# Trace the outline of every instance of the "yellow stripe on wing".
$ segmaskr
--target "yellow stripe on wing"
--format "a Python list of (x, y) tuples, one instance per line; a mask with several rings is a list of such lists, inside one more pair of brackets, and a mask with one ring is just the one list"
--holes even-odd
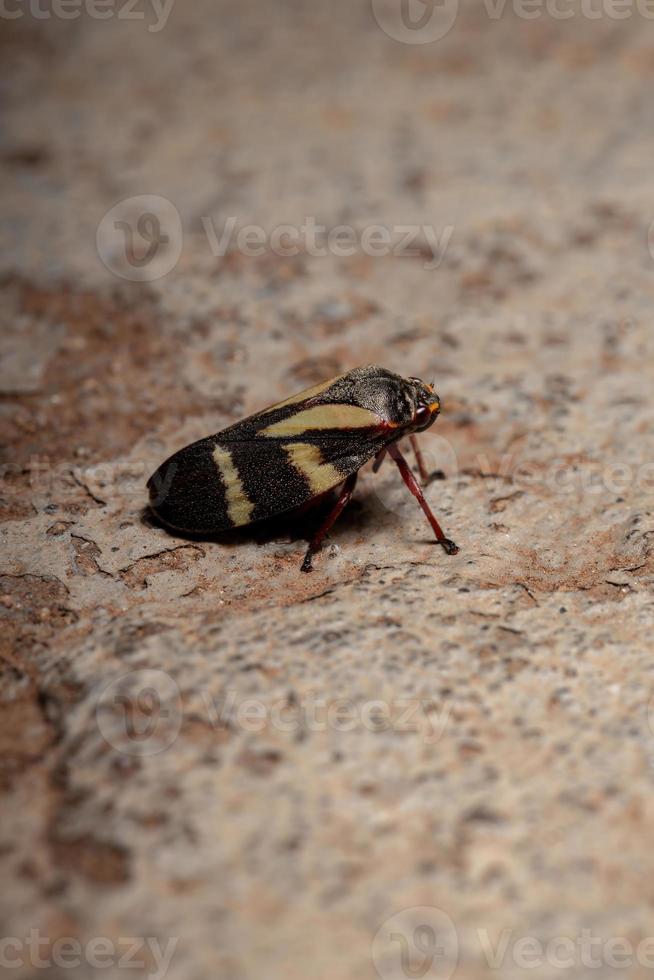
[(297, 471), (304, 476), (312, 492), (318, 494), (331, 489), (346, 478), (332, 464), (323, 462), (322, 456), (319, 447), (312, 444), (298, 442), (286, 444), (284, 448), (289, 457), (290, 461)]
[(280, 437), (301, 435), (308, 430), (316, 430), (362, 428), (379, 426), (381, 419), (377, 414), (367, 409), (352, 405), (335, 403), (319, 405), (295, 413), (286, 419), (272, 424), (261, 431), (259, 435), (271, 437)]
[(221, 446), (216, 446), (213, 453), (213, 458), (222, 479), (224, 485), (227, 508), (227, 513), (234, 526), (242, 526), (249, 523), (254, 506), (247, 496), (230, 452)]

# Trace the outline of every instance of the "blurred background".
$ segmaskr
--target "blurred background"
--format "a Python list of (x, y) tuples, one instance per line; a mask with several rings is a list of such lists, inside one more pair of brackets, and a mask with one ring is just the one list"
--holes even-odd
[[(129, 954), (149, 977), (198, 978), (520, 977), (646, 976), (651, 968), (652, 677), (653, 294), (654, 5), (644, 0), (276, 0), (6, 0), (0, 7), (1, 75), (0, 224), (2, 479), (2, 725), (4, 963), (12, 977), (124, 977)], [(446, 531), (462, 548), (456, 560), (435, 552), (419, 512), (389, 466), (360, 480), (359, 500), (334, 531), (312, 577), (298, 575), (302, 544), (286, 538), (223, 544), (183, 541), (154, 526), (145, 510), (144, 480), (171, 451), (310, 384), (369, 361), (435, 382), (445, 410), (423, 442), (431, 466), (445, 472), (427, 493)]]

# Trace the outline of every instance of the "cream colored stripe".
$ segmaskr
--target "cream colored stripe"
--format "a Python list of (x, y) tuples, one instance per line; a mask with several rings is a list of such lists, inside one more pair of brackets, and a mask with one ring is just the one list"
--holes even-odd
[(283, 401), (276, 404), (265, 412), (272, 411), (285, 406), (297, 403), (310, 398), (314, 397), (328, 389), (334, 382), (340, 379), (344, 375), (340, 375), (329, 379), (294, 395)]
[(230, 452), (221, 446), (216, 446), (213, 453), (213, 457), (224, 484), (228, 515), (234, 526), (241, 526), (249, 523), (254, 506), (245, 493), (244, 489)]
[(319, 447), (305, 443), (290, 443), (284, 446), (293, 466), (305, 477), (310, 488), (316, 495), (334, 487), (346, 478), (332, 464), (323, 462)]
[(319, 405), (293, 414), (288, 418), (273, 424), (262, 430), (260, 435), (278, 437), (300, 435), (308, 430), (317, 429), (322, 430), (329, 429), (370, 427), (379, 425), (380, 417), (369, 410), (356, 406), (336, 403)]

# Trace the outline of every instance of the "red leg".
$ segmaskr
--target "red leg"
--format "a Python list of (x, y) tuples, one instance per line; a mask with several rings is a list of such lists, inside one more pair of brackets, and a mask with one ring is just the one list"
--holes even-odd
[(411, 493), (416, 497), (434, 532), (437, 541), (449, 555), (457, 554), (459, 550), (455, 543), (446, 537), (431, 510), (428, 503), (415, 479), (411, 470), (396, 444), (391, 444), (388, 448), (389, 453), (396, 463), (404, 481)]
[(429, 482), (430, 477), (426, 467), (423, 455), (415, 435), (411, 434), (409, 438), (416, 461), (423, 486)]
[(445, 475), (442, 470), (436, 470), (431, 473), (428, 472), (422, 452), (418, 441), (415, 435), (411, 434), (409, 437), (420, 475), (423, 486), (428, 485), (432, 480), (439, 479), (445, 479)]
[(334, 507), (325, 520), (312, 539), (310, 543), (301, 567), (301, 571), (308, 572), (312, 570), (312, 557), (320, 548), (322, 541), (333, 525), (348, 503), (354, 490), (357, 478), (358, 472), (354, 472), (346, 480), (343, 485), (338, 499)]

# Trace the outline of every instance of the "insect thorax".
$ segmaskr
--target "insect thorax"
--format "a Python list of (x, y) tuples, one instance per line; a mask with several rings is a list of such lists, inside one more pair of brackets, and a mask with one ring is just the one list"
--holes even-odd
[(376, 413), (387, 422), (394, 424), (408, 423), (412, 419), (416, 404), (416, 394), (412, 383), (398, 375), (383, 368), (372, 365), (355, 369), (336, 381), (327, 391), (321, 401), (328, 402), (342, 402), (358, 406)]

